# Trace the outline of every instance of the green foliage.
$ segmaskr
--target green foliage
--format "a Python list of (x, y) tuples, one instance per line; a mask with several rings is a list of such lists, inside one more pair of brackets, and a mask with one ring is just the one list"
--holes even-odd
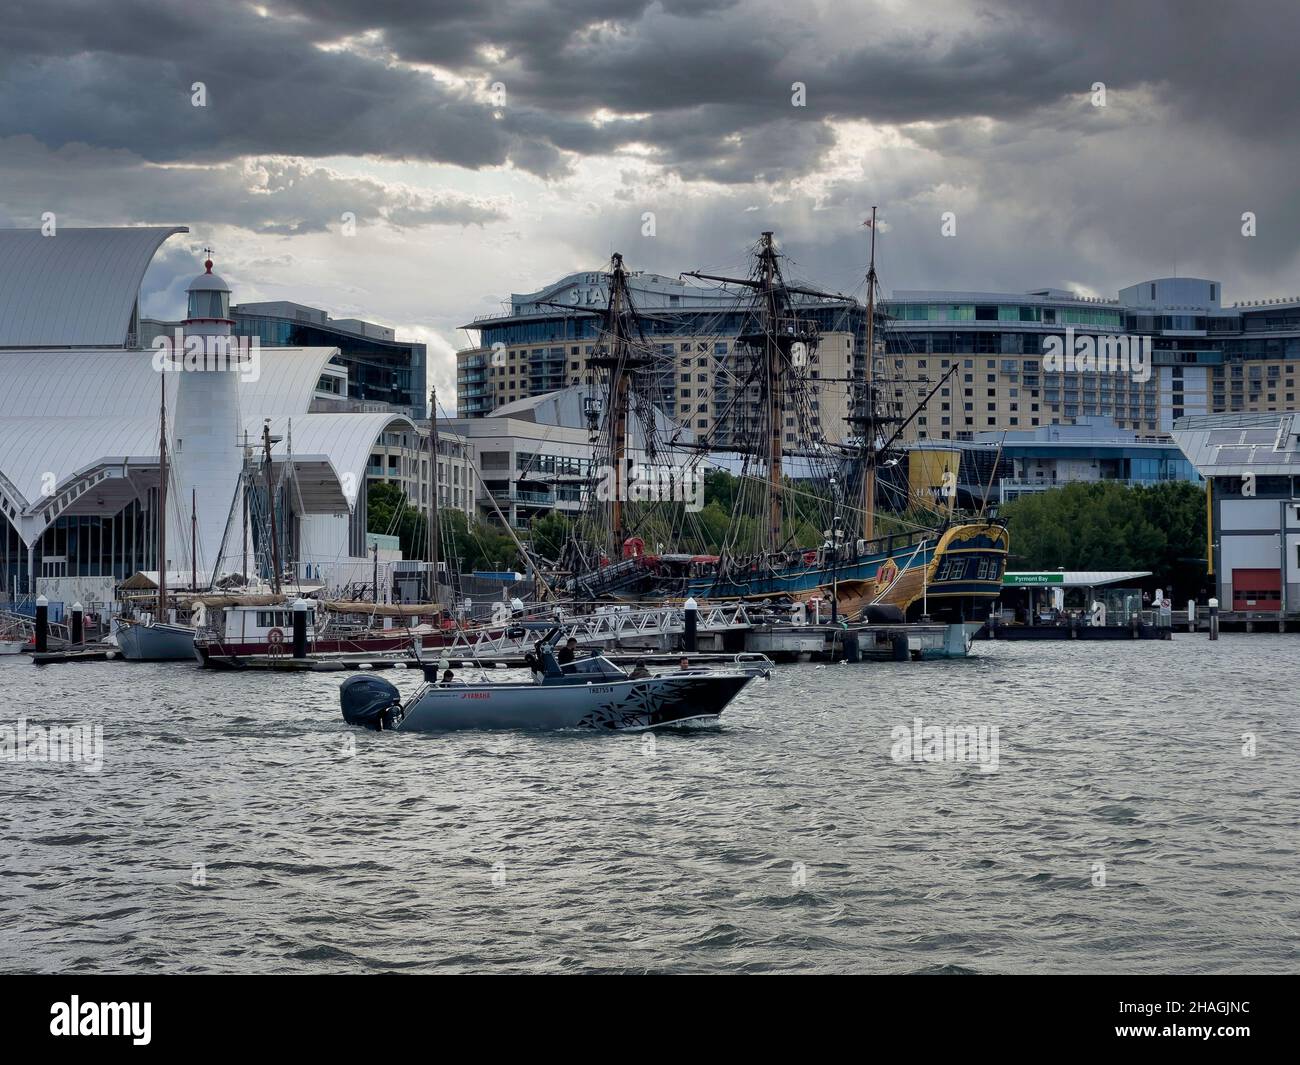
[(540, 517), (534, 518), (531, 524), (531, 538), (530, 547), (534, 553), (549, 561), (556, 561), (560, 559), (571, 534), (571, 522), (562, 514), (555, 510)]
[(1202, 487), (1182, 481), (1135, 487), (1104, 481), (1072, 484), (1045, 492), (1024, 495), (1003, 507), (1001, 513), (1008, 520), (1011, 542), (1011, 569), (1148, 570), (1154, 575), (1144, 583), (1169, 590), (1175, 601), (1198, 596), (1206, 584), (1205, 499)]
[[(462, 511), (443, 506), (440, 511), (440, 559), (462, 565), (464, 571), (483, 570), (520, 569), (518, 552), (510, 537), (490, 524), (477, 520), (470, 522)], [(389, 482), (376, 482), (369, 485), (367, 497), (367, 528), (369, 532), (398, 535), (405, 559), (425, 559), (427, 550), (427, 515), (408, 500), (399, 485)]]

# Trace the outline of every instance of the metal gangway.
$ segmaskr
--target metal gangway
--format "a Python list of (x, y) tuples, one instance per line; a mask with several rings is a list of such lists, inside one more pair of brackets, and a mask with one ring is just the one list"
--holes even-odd
[[(642, 640), (684, 633), (686, 610), (681, 604), (657, 607), (602, 607), (591, 613), (578, 614), (558, 611), (555, 618), (538, 615), (510, 620), (478, 629), (457, 630), (451, 642), (438, 650), (441, 655), (474, 657), (484, 659), (521, 657), (532, 649), (539, 635), (535, 628), (521, 631), (512, 628), (512, 623), (551, 621), (560, 629), (559, 642), (574, 638), (580, 647), (618, 647), (623, 641)], [(697, 612), (697, 630), (700, 634), (749, 630), (756, 623), (743, 601), (699, 608)]]
[[(35, 641), (35, 618), (24, 614), (0, 609), (0, 639), (12, 634), (12, 638), (22, 638), (29, 644)], [(48, 625), (48, 637), (52, 645), (72, 645), (71, 626), (67, 623), (50, 621)]]

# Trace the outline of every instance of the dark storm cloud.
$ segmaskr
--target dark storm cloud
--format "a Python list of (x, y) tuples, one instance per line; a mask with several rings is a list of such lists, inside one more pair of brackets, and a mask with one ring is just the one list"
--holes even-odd
[[(30, 133), (55, 148), (70, 143), (127, 149), (150, 161), (213, 160), (271, 153), (312, 157), (346, 155), (433, 160), (474, 168), (502, 164), (513, 154), (546, 175), (561, 166), (553, 146), (508, 129), (466, 91), (440, 85), (429, 74), (349, 51), (322, 49), (335, 35), (331, 27), (260, 17), (242, 6), (181, 5), (142, 0), (113, 5), (56, 1), (22, 6), (7, 16), (18, 29), (0, 39), (0, 135)], [(190, 88), (195, 81), (206, 85), (207, 107), (193, 107)]]
[[(486, 225), (437, 235), (447, 248), (430, 269), (484, 255), (483, 275), (441, 278), (437, 327), (447, 334), (465, 317), (465, 291), (507, 290), (535, 289), (574, 269), (597, 268), (616, 244), (642, 269), (737, 266), (759, 229), (776, 229), (800, 274), (829, 288), (852, 289), (863, 268), (862, 214), (879, 202), (893, 228), (883, 239), (882, 272), (888, 286), (1005, 289), (1081, 284), (1106, 295), (1141, 278), (1188, 271), (1218, 278), (1241, 297), (1292, 293), (1300, 218), (1300, 143), (1292, 134), (1300, 91), (1300, 4), (1273, 0), (1231, 5), (1198, 0), (974, 0), (792, 4), (782, 0), (265, 0), (269, 18), (248, 5), (130, 0), (21, 0), (7, 5), (0, 41), (0, 220), (27, 226), (47, 208), (85, 223), (181, 221), (289, 235), (327, 231), (344, 211), (394, 227)], [(553, 185), (544, 191), (524, 177), (488, 178), (503, 200), (431, 194), (336, 173), (311, 161), (337, 157), (444, 163), (475, 170), (508, 164)], [(592, 190), (567, 180), (586, 159), (622, 152), (624, 157), (580, 170)], [(1239, 231), (1242, 211), (1257, 212), (1260, 235), (1246, 240)], [(207, 83), (209, 107), (190, 107), (191, 82)], [(940, 212), (957, 212), (957, 237), (940, 236)], [(1092, 107), (1087, 94), (1098, 80), (1107, 86), (1107, 107)], [(644, 211), (657, 213), (658, 237), (640, 237)], [(482, 97), (495, 81), (506, 87), (504, 107)], [(806, 85), (806, 107), (792, 107), (792, 83)], [(373, 167), (421, 181), (424, 170)], [(860, 129), (872, 150), (854, 151)]]
[(160, 224), (182, 221), (206, 226), (237, 223), (252, 232), (287, 235), (337, 230), (347, 214), (360, 227), (383, 221), (394, 227), (483, 225), (504, 220), (507, 212), (499, 202), (442, 191), (435, 193), (340, 175), (299, 161), (274, 158), (175, 169), (140, 165), (138, 158), (125, 151), (103, 151), (76, 144), (52, 151), (29, 136), (0, 138), (0, 152), (5, 180), (0, 183), (0, 224), (19, 227), (38, 226), (42, 212), (51, 211), (67, 225), (100, 225), (105, 218)]
[[(857, 118), (895, 125), (976, 117), (1017, 120), (1085, 92), (1100, 79), (1116, 94), (1146, 83), (1185, 120), (1243, 132), (1267, 129), (1288, 115), (1300, 91), (1293, 51), (1300, 7), (1289, 2), (1224, 5), (1184, 0), (1077, 4), (1059, 0), (1004, 0), (974, 9), (939, 4), (901, 25), (873, 3), (830, 5), (809, 12), (776, 3), (624, 0), (453, 0), (433, 5), (415, 0), (268, 0), (269, 18), (246, 6), (135, 0), (109, 5), (93, 0), (45, 0), (10, 4), (0, 50), (0, 134), (30, 133), (54, 148), (72, 142), (129, 150), (149, 160), (220, 159), (272, 153), (313, 157), (345, 155), (431, 160), (475, 168), (507, 162), (548, 177), (566, 170), (565, 153), (603, 154), (635, 143), (649, 146), (654, 160), (686, 176), (733, 182), (783, 178), (816, 168), (831, 140), (819, 120)], [(501, 80), (510, 100), (496, 119), (489, 104), (409, 64), (432, 64), (483, 85)], [(209, 87), (209, 107), (190, 107), (189, 86), (197, 79)], [(631, 117), (595, 126), (588, 119), (600, 108)], [(807, 107), (791, 107), (791, 84), (807, 85)]]

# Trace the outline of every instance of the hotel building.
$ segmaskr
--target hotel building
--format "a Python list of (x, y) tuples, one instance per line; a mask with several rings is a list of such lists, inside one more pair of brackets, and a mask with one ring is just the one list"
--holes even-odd
[[(628, 285), (647, 340), (657, 358), (651, 386), (657, 405), (673, 422), (721, 445), (729, 442), (744, 421), (757, 413), (760, 397), (757, 385), (746, 384), (747, 364), (738, 358), (736, 337), (752, 319), (746, 310), (748, 293), (724, 288), (708, 288), (659, 275), (634, 272)], [(463, 328), (478, 333), (478, 343), (457, 355), (457, 413), (460, 418), (480, 418), (505, 405), (577, 384), (599, 392), (599, 377), (588, 361), (596, 352), (601, 316), (608, 301), (608, 280), (604, 273), (574, 274), (538, 292), (512, 295), (510, 312), (481, 317)], [(864, 311), (852, 301), (803, 298), (798, 305), (799, 314), (818, 323), (822, 339), (808, 366), (808, 405), (804, 413), (813, 432), (838, 441), (847, 434), (849, 379), (853, 373), (855, 353), (861, 356)], [(786, 409), (786, 439), (794, 444), (798, 411)]]
[[(1295, 408), (1300, 356), (1300, 299), (1246, 301), (1224, 307), (1220, 282), (1193, 278), (1161, 278), (1126, 287), (1113, 299), (1091, 298), (1052, 288), (1020, 293), (899, 290), (881, 304), (887, 320), (878, 324), (875, 369), (886, 399), (907, 414), (938, 386), (927, 405), (906, 428), (902, 440), (972, 441), (978, 433), (1073, 425), (1084, 418), (1106, 418), (1139, 440), (1166, 441), (1176, 418), (1228, 412), (1275, 412)], [(465, 328), (478, 334), (477, 344), (458, 353), (458, 416), (480, 418), (502, 405), (575, 384), (595, 386), (597, 379), (587, 360), (594, 350), (608, 290), (604, 273), (574, 274), (539, 292), (511, 296), (510, 311), (477, 319)], [(646, 336), (661, 356), (654, 385), (660, 407), (676, 422), (725, 445), (731, 428), (725, 422), (757, 411), (757, 387), (744, 388), (745, 364), (736, 358), (736, 336), (744, 325), (743, 293), (707, 288), (656, 275), (634, 274), (629, 285), (645, 322)], [(860, 379), (865, 359), (865, 313), (858, 303), (814, 300), (800, 306), (822, 325), (822, 344), (808, 369), (809, 403), (817, 430), (828, 440), (844, 440), (852, 379)], [(1150, 346), (1149, 375), (1088, 370), (1054, 370), (1043, 360), (1046, 339), (1127, 336)], [(786, 440), (795, 443), (795, 411), (786, 410)]]

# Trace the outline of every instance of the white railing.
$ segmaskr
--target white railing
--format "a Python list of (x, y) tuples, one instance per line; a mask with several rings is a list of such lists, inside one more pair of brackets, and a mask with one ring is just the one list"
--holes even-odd
[[(666, 607), (603, 611), (591, 614), (562, 616), (554, 622), (560, 630), (557, 641), (564, 642), (573, 637), (580, 646), (614, 644), (626, 639), (641, 639), (685, 632), (685, 609), (679, 605)], [(541, 634), (535, 627), (515, 636), (509, 635), (509, 622), (504, 622), (507, 632), (503, 633), (501, 625), (479, 630), (459, 630), (450, 644), (441, 649), (441, 653), (463, 651), (472, 655), (521, 655), (530, 650)], [(745, 629), (754, 625), (744, 603), (733, 603), (704, 608), (697, 612), (697, 631), (701, 633)]]

